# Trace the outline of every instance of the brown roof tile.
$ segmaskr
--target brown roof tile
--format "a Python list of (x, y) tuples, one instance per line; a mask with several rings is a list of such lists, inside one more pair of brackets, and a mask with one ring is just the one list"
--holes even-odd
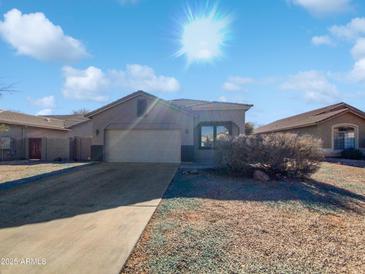
[(203, 100), (183, 99), (173, 99), (175, 100), (170, 100), (170, 102), (176, 105), (193, 110), (197, 110), (195, 111), (202, 110), (230, 110), (243, 109), (241, 108), (248, 109), (250, 108), (254, 105), (248, 104), (235, 103), (227, 102), (207, 101)]
[(10, 111), (0, 110), (0, 123), (19, 125), (22, 125), (34, 127), (54, 129), (59, 130), (66, 130), (64, 121), (60, 119), (51, 118), (47, 117), (31, 115)]
[(255, 133), (264, 133), (275, 132), (285, 130), (310, 126), (318, 123), (327, 119), (329, 119), (338, 115), (345, 112), (351, 111), (365, 118), (365, 113), (345, 103), (340, 103), (332, 105), (326, 107), (317, 109), (307, 112), (286, 118), (279, 120), (273, 122), (264, 126), (260, 127), (255, 130)]
[(90, 119), (86, 117), (82, 114), (73, 114), (69, 115), (48, 115), (44, 117), (54, 118), (57, 119), (64, 120), (65, 127), (68, 128), (76, 125), (86, 121), (89, 121)]

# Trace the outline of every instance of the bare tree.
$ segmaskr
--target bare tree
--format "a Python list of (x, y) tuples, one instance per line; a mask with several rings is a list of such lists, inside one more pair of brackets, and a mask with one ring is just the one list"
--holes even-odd
[(9, 93), (17, 91), (15, 89), (15, 84), (13, 83), (7, 85), (0, 83), (0, 96), (4, 94), (5, 93)]
[(90, 111), (85, 108), (80, 108), (82, 109), (75, 110), (71, 113), (73, 114), (77, 115), (75, 114), (84, 115), (90, 112)]

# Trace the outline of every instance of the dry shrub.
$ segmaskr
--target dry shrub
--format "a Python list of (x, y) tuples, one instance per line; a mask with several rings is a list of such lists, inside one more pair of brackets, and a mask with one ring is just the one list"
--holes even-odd
[(323, 154), (321, 150), (321, 141), (309, 135), (300, 135), (288, 133), (275, 133), (262, 135), (240, 136), (232, 138), (227, 138), (218, 142), (218, 160), (221, 166), (231, 171), (231, 172), (249, 175), (253, 169), (260, 169), (272, 175), (279, 174), (289, 176), (300, 176), (310, 174), (317, 170), (320, 162), (323, 158)]

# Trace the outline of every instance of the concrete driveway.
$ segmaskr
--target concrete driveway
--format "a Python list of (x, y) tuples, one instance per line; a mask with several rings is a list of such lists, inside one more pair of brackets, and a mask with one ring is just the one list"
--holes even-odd
[(31, 184), (8, 190), (0, 190), (0, 273), (118, 273), (126, 260), (159, 203), (162, 195), (176, 172), (177, 165), (147, 164), (108, 164), (104, 163), (83, 167), (71, 173), (48, 178)]

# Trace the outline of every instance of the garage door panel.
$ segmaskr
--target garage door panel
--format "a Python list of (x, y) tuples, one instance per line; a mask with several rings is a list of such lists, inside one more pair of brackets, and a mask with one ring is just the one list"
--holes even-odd
[(145, 162), (178, 163), (181, 159), (181, 139), (179, 130), (107, 130), (105, 136), (105, 159), (109, 162)]

